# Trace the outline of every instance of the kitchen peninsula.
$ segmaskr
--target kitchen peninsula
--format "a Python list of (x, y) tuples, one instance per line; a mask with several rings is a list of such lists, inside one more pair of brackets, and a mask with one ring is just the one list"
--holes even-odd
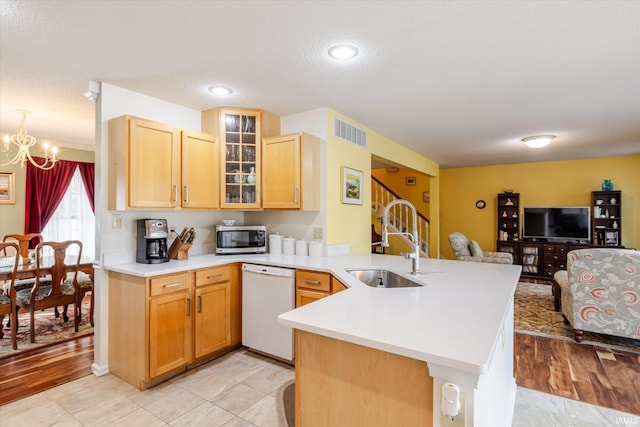
[[(475, 263), (423, 258), (419, 275), (409, 275), (410, 262), (399, 256), (368, 254), (325, 257), (304, 257), (279, 255), (197, 256), (160, 265), (126, 264), (104, 266), (110, 273), (145, 278), (245, 262), (331, 273), (349, 289), (280, 315), (279, 322), (297, 329), (296, 358), (296, 398), (297, 416), (313, 417), (327, 424), (336, 416), (346, 421), (369, 425), (372, 420), (366, 417), (378, 417), (371, 425), (385, 423), (384, 415), (399, 421), (396, 415), (401, 414), (412, 419), (412, 425), (438, 426), (443, 425), (508, 426), (511, 422), (516, 390), (513, 374), (513, 297), (520, 273), (521, 266)], [(406, 288), (372, 288), (362, 283), (345, 270), (354, 268), (385, 268), (412, 278), (425, 286)], [(459, 423), (453, 424), (440, 413), (442, 384), (455, 383), (461, 391)], [(305, 400), (310, 393), (315, 398)], [(308, 424), (302, 418), (299, 425)]]

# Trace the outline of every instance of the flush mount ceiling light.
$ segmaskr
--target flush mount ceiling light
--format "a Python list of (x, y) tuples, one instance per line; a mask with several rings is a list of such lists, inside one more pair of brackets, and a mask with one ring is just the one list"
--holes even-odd
[(329, 48), (328, 53), (332, 58), (341, 60), (345, 59), (349, 59), (355, 57), (359, 52), (356, 46), (346, 44), (339, 44), (333, 46)]
[(528, 147), (533, 148), (540, 148), (545, 147), (550, 144), (550, 142), (556, 137), (553, 135), (535, 135), (537, 136), (532, 136), (521, 139)]
[(220, 85), (215, 85), (208, 88), (209, 92), (213, 93), (211, 94), (222, 96), (229, 95), (234, 92), (233, 91), (232, 89), (226, 86)]

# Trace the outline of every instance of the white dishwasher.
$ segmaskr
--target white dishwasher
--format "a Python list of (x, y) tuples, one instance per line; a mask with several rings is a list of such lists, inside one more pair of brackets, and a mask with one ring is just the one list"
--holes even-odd
[(292, 361), (294, 356), (294, 344), (292, 328), (277, 323), (277, 316), (295, 308), (295, 269), (249, 264), (242, 264), (242, 344), (255, 351), (274, 356), (287, 361)]

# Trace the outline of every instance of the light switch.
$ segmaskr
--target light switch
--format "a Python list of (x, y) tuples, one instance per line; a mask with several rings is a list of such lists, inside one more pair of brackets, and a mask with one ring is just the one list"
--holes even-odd
[(112, 228), (115, 229), (120, 229), (122, 226), (122, 214), (112, 214)]

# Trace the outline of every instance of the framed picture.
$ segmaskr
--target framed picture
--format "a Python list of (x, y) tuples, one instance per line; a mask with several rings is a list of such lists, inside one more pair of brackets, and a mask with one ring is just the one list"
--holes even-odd
[(0, 204), (15, 204), (15, 174), (12, 172), (0, 172)]
[(342, 168), (341, 190), (342, 198), (342, 203), (348, 204), (363, 205), (362, 191), (363, 177), (363, 172), (344, 166)]
[(616, 231), (607, 231), (605, 234), (605, 244), (608, 245), (618, 245), (618, 232)]
[(411, 186), (416, 184), (416, 177), (406, 177), (405, 180), (406, 185), (407, 185)]
[(386, 170), (388, 173), (394, 173), (399, 172), (399, 168), (397, 167), (387, 167)]
[(423, 202), (428, 203), (430, 202), (430, 191), (424, 191), (423, 194)]

